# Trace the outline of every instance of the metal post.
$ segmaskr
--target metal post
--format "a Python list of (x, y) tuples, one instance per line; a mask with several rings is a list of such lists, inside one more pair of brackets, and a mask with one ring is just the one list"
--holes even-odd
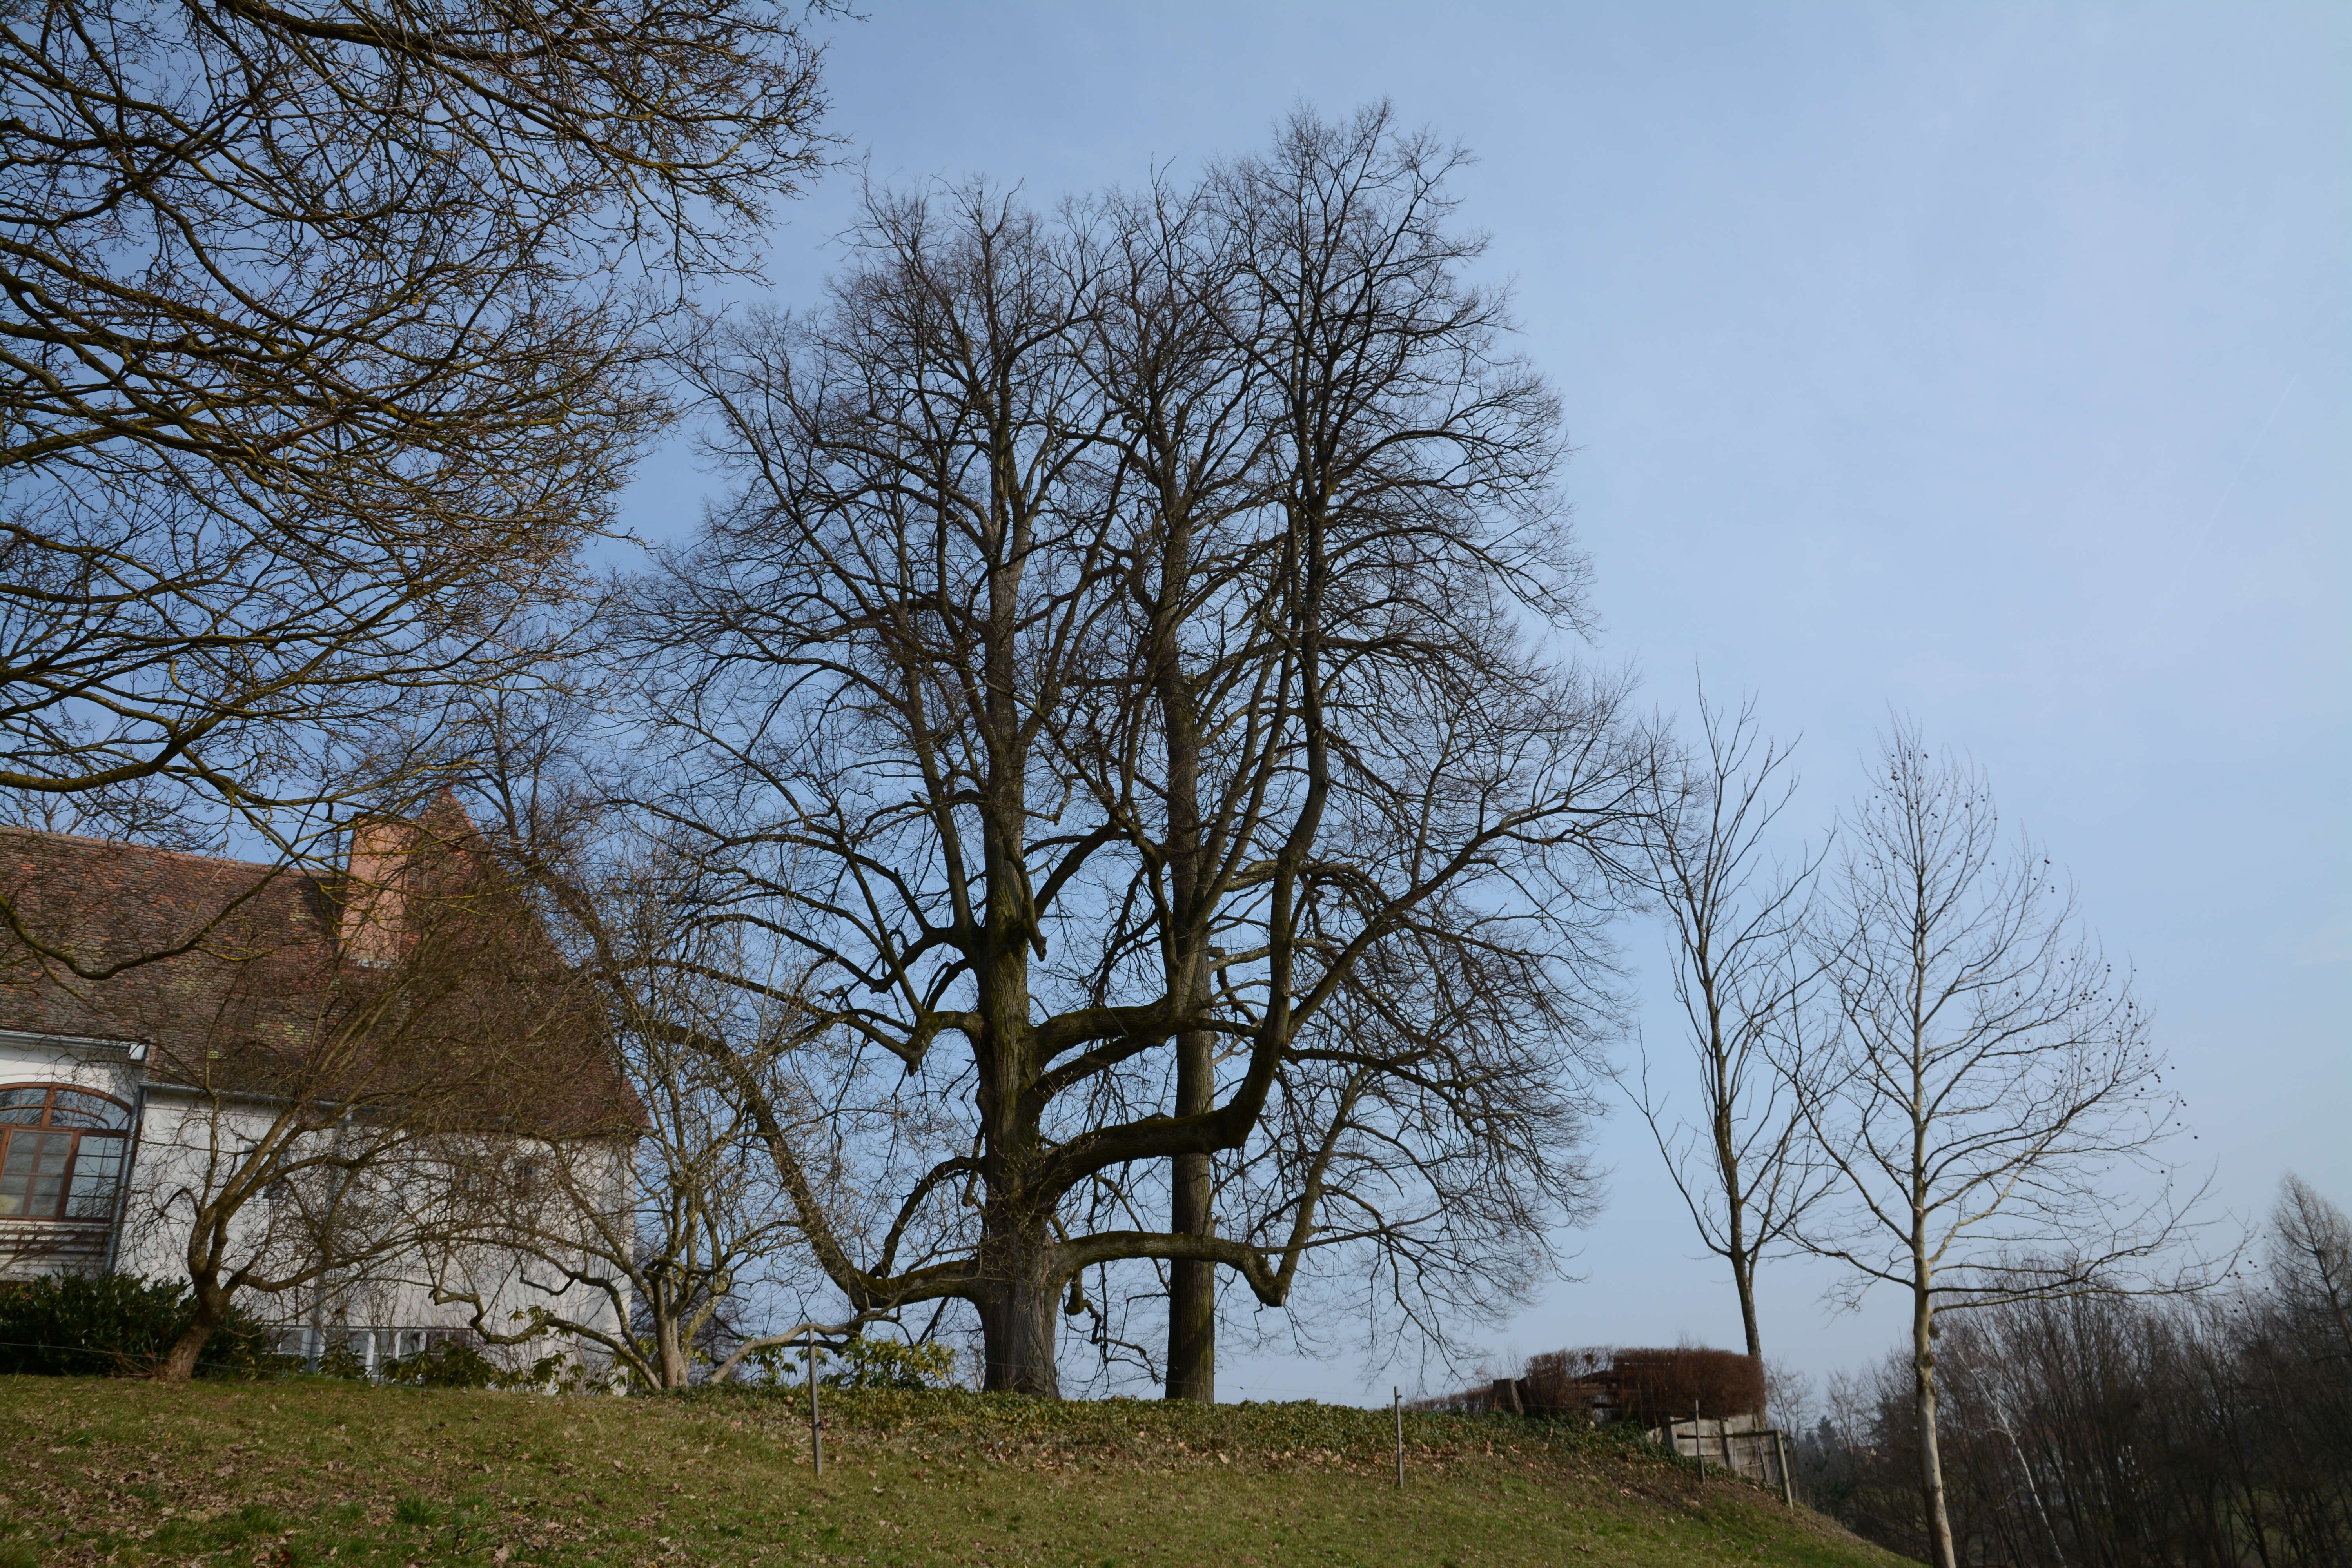
[(1694, 1454), (1697, 1462), (1699, 1480), (1703, 1483), (1706, 1475), (1699, 1402), (1694, 1401)]
[(1794, 1508), (1792, 1482), (1784, 1433), (1776, 1428), (1773, 1433), (1773, 1436), (1780, 1467), (1781, 1485), (1785, 1505)]
[(816, 1478), (822, 1479), (824, 1460), (818, 1391), (816, 1331), (812, 1324), (808, 1331), (808, 1386), (810, 1400), (812, 1441), (814, 1469)]
[(1396, 1464), (1396, 1486), (1401, 1489), (1404, 1483), (1404, 1453), (1401, 1393), (1401, 1386), (1392, 1385), (1392, 1398), (1395, 1424)]

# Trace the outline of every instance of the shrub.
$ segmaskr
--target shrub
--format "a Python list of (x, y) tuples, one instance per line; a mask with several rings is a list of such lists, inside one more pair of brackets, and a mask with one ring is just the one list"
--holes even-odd
[[(817, 1352), (824, 1386), (832, 1388), (921, 1390), (952, 1386), (956, 1358), (950, 1346), (934, 1342), (918, 1343), (860, 1337), (848, 1341), (837, 1350), (821, 1349)], [(769, 1386), (787, 1386), (805, 1379), (806, 1353), (781, 1345), (752, 1352), (745, 1358), (745, 1365), (757, 1375), (744, 1380)]]
[(455, 1389), (488, 1389), (503, 1385), (508, 1373), (462, 1338), (439, 1341), (409, 1356), (385, 1361), (378, 1371), (385, 1382), (428, 1388)]
[[(0, 1373), (58, 1375), (144, 1375), (159, 1364), (193, 1319), (195, 1305), (185, 1285), (116, 1274), (98, 1279), (59, 1274), (0, 1286)], [(197, 1373), (205, 1376), (250, 1376), (278, 1369), (285, 1359), (269, 1353), (270, 1329), (236, 1309), (207, 1342)]]
[(541, 1357), (523, 1369), (509, 1371), (483, 1354), (473, 1343), (460, 1337), (437, 1342), (412, 1355), (385, 1362), (378, 1370), (383, 1381), (412, 1386), (443, 1389), (584, 1392), (599, 1387), (576, 1363), (559, 1353)]
[(347, 1345), (339, 1344), (324, 1351), (318, 1356), (312, 1370), (321, 1376), (353, 1381), (366, 1381), (370, 1375), (365, 1359)]
[(838, 1353), (844, 1366), (825, 1376), (827, 1385), (840, 1388), (919, 1390), (948, 1385), (954, 1369), (954, 1353), (947, 1345), (934, 1342), (919, 1343), (860, 1337), (847, 1341)]
[(1647, 1428), (1698, 1414), (1711, 1419), (1763, 1411), (1766, 1403), (1761, 1360), (1738, 1352), (1685, 1346), (1674, 1348), (1619, 1349), (1613, 1354), (1612, 1370), (1619, 1383), (1620, 1416)]

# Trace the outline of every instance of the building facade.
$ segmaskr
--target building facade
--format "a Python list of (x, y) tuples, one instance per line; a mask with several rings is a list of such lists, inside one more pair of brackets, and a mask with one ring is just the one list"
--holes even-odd
[(312, 1356), (346, 1350), (370, 1369), (448, 1336), (473, 1336), (496, 1359), (525, 1363), (552, 1352), (601, 1360), (580, 1346), (495, 1343), (538, 1309), (619, 1334), (625, 1305), (572, 1283), (561, 1259), (483, 1240), (509, 1234), (520, 1176), (559, 1159), (574, 1194), (593, 1187), (625, 1213), (633, 1142), (643, 1117), (612, 1059), (593, 1000), (561, 963), (536, 915), (491, 879), (492, 858), (453, 798), (413, 819), (362, 824), (341, 871), (326, 875), (63, 835), (0, 828), (0, 880), (21, 930), (0, 945), (0, 1280), (63, 1272), (183, 1281), (209, 1268), (250, 1315), (281, 1327), (279, 1348)]

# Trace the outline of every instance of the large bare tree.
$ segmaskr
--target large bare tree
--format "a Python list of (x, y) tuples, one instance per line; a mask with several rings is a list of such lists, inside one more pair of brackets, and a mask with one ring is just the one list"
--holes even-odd
[[(957, 1299), (976, 1310), (988, 1387), (1057, 1391), (1056, 1311), (1087, 1312), (1086, 1271), (1173, 1263), (1232, 1269), (1266, 1307), (1348, 1256), (1425, 1328), (1504, 1303), (1542, 1258), (1549, 1226), (1591, 1196), (1578, 1142), (1606, 997), (1601, 939), (1647, 786), (1647, 742), (1623, 717), (1620, 687), (1549, 658), (1528, 630), (1576, 622), (1583, 575), (1559, 524), (1558, 410), (1539, 377), (1504, 351), (1504, 302), (1462, 280), (1478, 244), (1454, 232), (1444, 183), (1460, 154), (1371, 110), (1342, 125), (1297, 116), (1266, 154), (1223, 167), (1200, 190), (1076, 207), (1051, 223), (981, 187), (873, 199), (845, 272), (819, 310), (756, 319), (718, 342), (702, 372), (731, 489), (696, 546), (640, 588), (635, 662), (664, 723), (639, 800), (726, 881), (699, 917), (763, 932), (779, 958), (725, 976), (750, 998), (786, 973), (825, 1025), (793, 1058), (819, 1100), (840, 1108), (823, 1171), (782, 1125), (762, 1131), (818, 1263), (856, 1311)], [(1181, 1297), (1171, 1392), (1211, 1392), (1206, 1281), (1194, 1272)]]
[(1657, 813), (1649, 862), (1672, 944), (1674, 994), (1684, 1018), (1697, 1112), (1688, 1120), (1672, 1113), (1672, 1092), (1654, 1089), (1646, 1041), (1634, 1097), (1705, 1247), (1730, 1266), (1748, 1355), (1763, 1354), (1754, 1290), (1759, 1261), (1790, 1241), (1822, 1187), (1800, 1103), (1773, 1060), (1773, 1038), (1806, 1004), (1820, 967), (1806, 948), (1805, 919), (1817, 857), (1800, 851), (1787, 868), (1767, 865), (1769, 834), (1795, 791), (1790, 751), (1759, 735), (1751, 701), (1729, 710), (1711, 706), (1700, 691), (1698, 750)]
[[(610, 521), (615, 489), (667, 405), (655, 355), (700, 277), (743, 271), (752, 238), (819, 158), (817, 55), (792, 10), (753, 0), (552, 7), (498, 0), (362, 0), (297, 6), (34, 0), (0, 32), (0, 798), (14, 820), (117, 834), (229, 834), (300, 859), (338, 826), (337, 802), (412, 794), (469, 691), (530, 678), (581, 594), (574, 547)], [(92, 962), (28, 926), (0, 887), (0, 920), (45, 959), (87, 973)]]
[(1937, 1431), (1938, 1313), (2125, 1288), (2182, 1236), (2182, 1212), (2158, 1148), (2178, 1112), (2142, 1005), (2078, 924), (2072, 893), (2029, 840), (2004, 837), (1985, 775), (1962, 759), (1935, 757), (1908, 722), (1896, 724), (1876, 759), (1874, 785), (1846, 820), (1819, 938), (1830, 1008), (1819, 1027), (1781, 1036), (1790, 1083), (1834, 1186), (1832, 1199), (1807, 1217), (1801, 1232), (1809, 1247), (1850, 1268), (1854, 1292), (1885, 1282), (1908, 1294), (1921, 1507), (1937, 1568), (1956, 1568)]

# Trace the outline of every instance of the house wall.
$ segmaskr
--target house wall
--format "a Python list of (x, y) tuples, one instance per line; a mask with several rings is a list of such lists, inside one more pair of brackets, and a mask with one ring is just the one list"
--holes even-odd
[[(197, 1207), (238, 1173), (245, 1153), (268, 1131), (279, 1108), (269, 1101), (210, 1096), (175, 1086), (144, 1083), (134, 1047), (0, 1035), (0, 1083), (56, 1083), (106, 1094), (133, 1107), (135, 1132), (129, 1173), (112, 1226), (0, 1220), (0, 1279), (63, 1272), (122, 1274), (167, 1280), (187, 1278), (187, 1248)], [(465, 1294), (481, 1301), (485, 1323), (509, 1332), (536, 1305), (614, 1334), (625, 1325), (609, 1298), (509, 1248), (478, 1245), (403, 1246), (353, 1268), (278, 1292), (247, 1292), (239, 1304), (256, 1318), (281, 1327), (280, 1349), (308, 1354), (349, 1348), (368, 1366), (469, 1328), (474, 1306), (440, 1298)], [(367, 1184), (361, 1205), (387, 1237), (424, 1232), (423, 1209), (452, 1191), (453, 1170), (422, 1152), (412, 1160), (350, 1178)], [(286, 1276), (298, 1270), (305, 1248), (297, 1204), (265, 1195), (245, 1205), (230, 1223), (228, 1265), (262, 1260), (261, 1273)], [(625, 1145), (565, 1151), (572, 1169), (609, 1170), (613, 1191), (625, 1194), (629, 1158)], [(488, 1352), (494, 1359), (520, 1364), (569, 1347), (593, 1363), (601, 1354), (545, 1342)], [(501, 1140), (491, 1147), (492, 1157), (522, 1158), (534, 1152), (531, 1140)], [(331, 1131), (306, 1135), (299, 1153), (323, 1152), (338, 1136)]]

